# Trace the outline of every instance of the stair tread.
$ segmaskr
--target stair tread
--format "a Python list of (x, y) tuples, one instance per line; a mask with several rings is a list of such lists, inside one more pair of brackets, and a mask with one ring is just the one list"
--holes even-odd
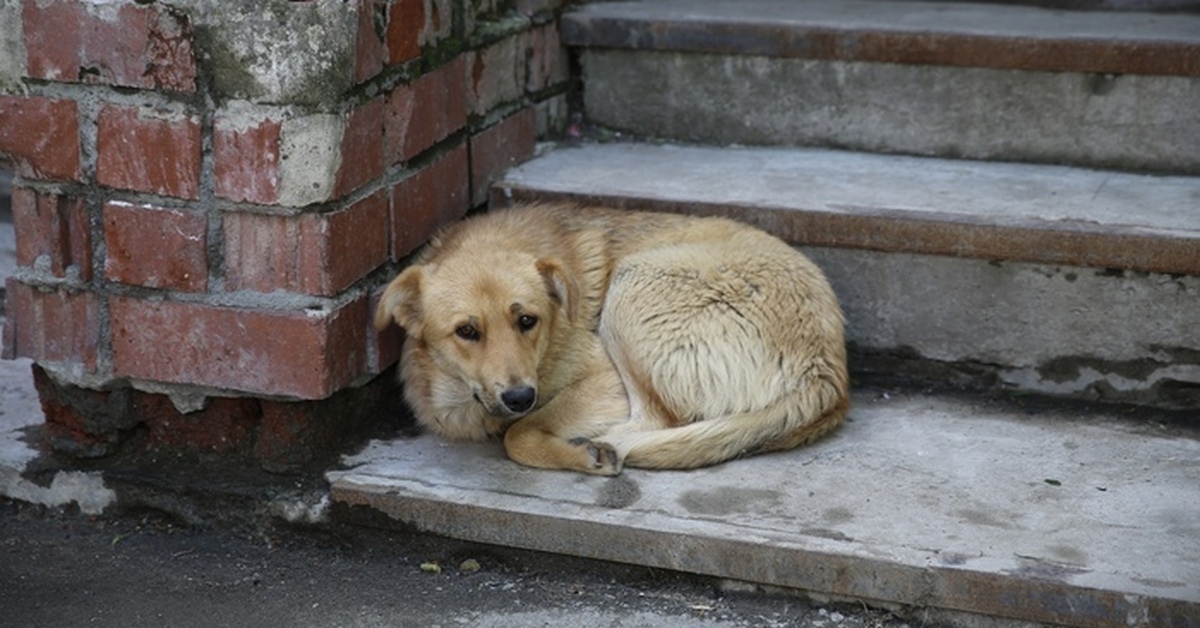
[(646, 565), (899, 604), (995, 614), (1023, 620), (1097, 626), (1122, 626), (1134, 615), (1156, 625), (1169, 625), (1199, 608), (1200, 590), (1187, 584), (1200, 581), (1200, 477), (1196, 465), (1200, 444), (1190, 432), (1130, 423), (1074, 407), (1032, 411), (1004, 402), (934, 394), (858, 391), (848, 425), (809, 447), (688, 472), (626, 470), (622, 477), (606, 479), (524, 468), (504, 459), (499, 443), (447, 443), (430, 436), (376, 442), (345, 462), (353, 468), (329, 472), (334, 502), (372, 509), (419, 529), (462, 539)]
[(640, 143), (607, 143), (557, 149), (511, 170), (496, 186), (497, 200), (563, 199), (658, 210), (727, 215), (754, 223), (796, 244), (845, 247), (1200, 275), (1200, 178), (1135, 174), (1070, 167), (885, 155), (812, 148), (725, 147)]
[(902, 63), (918, 63), (1034, 70), (1200, 76), (1200, 15), (1069, 11), (1020, 6), (972, 3), (860, 0), (645, 0), (638, 2), (589, 3), (564, 15), (563, 38), (567, 45)]

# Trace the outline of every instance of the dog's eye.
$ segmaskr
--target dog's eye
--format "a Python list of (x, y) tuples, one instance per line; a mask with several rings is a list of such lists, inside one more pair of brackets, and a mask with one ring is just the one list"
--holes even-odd
[(526, 314), (520, 316), (517, 321), (517, 325), (521, 332), (526, 332), (532, 329), (538, 324), (539, 320), (536, 316)]
[(455, 330), (455, 334), (461, 339), (472, 342), (476, 342), (480, 340), (481, 335), (477, 328), (471, 324), (465, 324), (458, 326)]

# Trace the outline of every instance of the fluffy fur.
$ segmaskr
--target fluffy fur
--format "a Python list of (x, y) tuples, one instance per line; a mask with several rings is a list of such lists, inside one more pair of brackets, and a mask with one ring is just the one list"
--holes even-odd
[(521, 464), (610, 475), (619, 473), (623, 465), (651, 468), (695, 468), (758, 452), (791, 448), (812, 441), (840, 425), (848, 408), (843, 317), (829, 284), (814, 263), (782, 241), (747, 225), (723, 219), (550, 205), (522, 207), (485, 214), (454, 225), (434, 239), (417, 261), (389, 283), (375, 317), (380, 328), (395, 322), (407, 331), (400, 368), (406, 397), (420, 423), (443, 437), (478, 440), (502, 435), (508, 456)]

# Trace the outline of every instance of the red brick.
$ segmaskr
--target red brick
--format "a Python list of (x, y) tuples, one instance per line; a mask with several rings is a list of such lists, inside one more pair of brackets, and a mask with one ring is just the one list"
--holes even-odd
[(566, 51), (561, 44), (557, 22), (552, 22), (539, 28), (532, 29), (527, 35), (528, 47), (528, 66), (525, 90), (531, 92), (538, 92), (567, 81), (569, 77), (569, 70)]
[(197, 71), (190, 24), (186, 16), (161, 4), (121, 3), (89, 3), (76, 0), (24, 0), (23, 27), (29, 77), (54, 81), (98, 83), (129, 87), (191, 92), (195, 91)]
[(240, 213), (228, 213), (225, 218), (227, 287), (231, 290), (250, 290), (265, 292), (280, 290), (326, 296), (335, 295), (387, 260), (389, 212), (386, 193), (381, 191), (347, 208), (333, 213), (286, 216)]
[(17, 170), (24, 176), (43, 179), (57, 179), (80, 180), (80, 138), (77, 108), (75, 101), (36, 97), (26, 98), (0, 95), (0, 153), (10, 155), (16, 163)]
[(207, 219), (204, 213), (111, 201), (105, 205), (103, 213), (104, 234), (106, 246), (105, 273), (108, 279), (126, 284), (193, 292), (204, 292), (207, 288)]
[(383, 98), (377, 98), (349, 112), (341, 144), (342, 160), (338, 172), (334, 190), (335, 196), (342, 196), (354, 190), (365, 183), (382, 176), (384, 167), (384, 119), (385, 103)]
[(385, 119), (386, 163), (391, 164), (410, 159), (466, 126), (467, 114), (465, 72), (465, 61), (460, 57), (438, 69), (422, 76), (411, 84), (399, 86), (388, 95)]
[[(73, 267), (78, 277), (86, 282), (92, 277), (91, 242), (87, 207), (83, 199), (51, 193), (44, 193), (16, 185), (12, 191), (12, 205), (14, 226), (16, 237), (16, 260), (19, 265), (28, 267), (39, 266), (48, 260), (48, 271), (58, 277), (65, 277), (68, 269)], [(41, 263), (37, 258), (45, 258)]]
[(36, 364), (32, 365), (33, 379), (45, 416), (45, 436), (55, 452), (90, 458), (154, 451), (174, 456), (202, 454), (207, 462), (217, 453), (222, 464), (252, 461), (271, 471), (294, 471), (314, 461), (328, 461), (346, 448), (347, 441), (381, 425), (398, 427), (410, 424), (395, 377), (377, 377), (361, 387), (345, 389), (321, 401), (284, 401), (237, 397), (209, 397), (204, 408), (183, 415), (165, 395), (148, 393), (122, 387), (106, 390), (90, 390), (56, 381)]
[(517, 100), (523, 95), (526, 82), (525, 34), (516, 34), (483, 49), (469, 53), (470, 63), (470, 72), (468, 96), (470, 113), (483, 116), (499, 105)]
[(154, 301), (114, 296), (110, 303), (114, 376), (211, 387), (261, 395), (275, 395), (318, 400), (347, 385), (364, 370), (365, 362), (366, 297), (329, 311), (316, 309), (296, 310), (243, 309), (182, 302)]
[(420, 55), (420, 38), (426, 22), (425, 0), (392, 0), (388, 13), (388, 20), (386, 38), (387, 42), (388, 62), (394, 64), (414, 59)]
[(465, 145), (462, 145), (393, 187), (392, 204), (392, 258), (398, 261), (424, 243), (439, 227), (461, 218), (470, 207), (468, 196), (468, 157)]
[(118, 450), (122, 435), (137, 425), (129, 410), (129, 397), (127, 389), (107, 390), (91, 390), (57, 382), (35, 362), (32, 366), (34, 384), (43, 411), (47, 440), (55, 451), (86, 458), (110, 455)]
[(363, 432), (364, 428), (378, 428), (382, 426), (401, 426), (407, 415), (396, 378), (384, 376), (375, 378), (363, 386), (343, 390), (326, 399), (318, 401), (285, 401), (261, 400), (262, 419), (255, 445), (255, 456), (266, 470), (273, 471), (293, 470), (323, 456), (329, 456), (343, 450), (347, 439)]
[(390, 325), (382, 331), (375, 329), (373, 317), (386, 286), (382, 285), (371, 294), (368, 311), (372, 314), (367, 333), (368, 345), (367, 372), (371, 374), (380, 374), (398, 361), (405, 336), (403, 329), (396, 325)]
[(376, 193), (343, 210), (323, 215), (306, 214), (302, 218), (302, 252), (305, 256), (302, 290), (311, 294), (332, 295), (342, 291), (387, 261), (389, 249), (389, 199), (385, 189)]
[(151, 110), (128, 106), (108, 105), (99, 113), (97, 143), (98, 147), (97, 183), (111, 187), (190, 199), (198, 197), (201, 154), (201, 133), (198, 119), (193, 115), (159, 114)]
[(131, 417), (145, 427), (145, 449), (156, 451), (211, 453), (250, 452), (261, 417), (261, 411), (258, 400), (249, 398), (211, 397), (203, 409), (185, 414), (181, 413), (165, 395), (134, 391), (131, 395)]
[(230, 115), (218, 116), (214, 119), (213, 138), (213, 161), (215, 194), (219, 197), (235, 201), (263, 204), (273, 204), (279, 199), (280, 181), (281, 134), (282, 122), (271, 119), (263, 119), (251, 124), (240, 122)]
[(533, 155), (536, 143), (535, 114), (533, 108), (527, 108), (470, 138), (471, 174), (471, 205), (481, 204), (487, 200), (488, 188), (492, 181), (509, 169)]
[(33, 287), (9, 278), (6, 284), (6, 304), (7, 320), (5, 354), (9, 357), (25, 357), (41, 362), (81, 364), (86, 372), (95, 372), (97, 363), (99, 330), (99, 305), (94, 293), (78, 292), (65, 289), (50, 290)]
[(224, 214), (226, 288), (231, 291), (248, 290), (267, 292), (278, 290), (298, 291), (301, 281), (300, 221), (298, 216), (287, 216), (229, 212)]
[(387, 46), (384, 40), (386, 26), (387, 0), (358, 0), (358, 16), (355, 65), (355, 82), (361, 83), (375, 76), (382, 70), (385, 58), (388, 54)]

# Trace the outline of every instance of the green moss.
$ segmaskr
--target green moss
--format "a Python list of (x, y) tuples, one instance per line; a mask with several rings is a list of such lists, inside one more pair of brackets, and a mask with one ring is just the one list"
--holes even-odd
[(526, 31), (530, 28), (532, 23), (527, 17), (517, 14), (512, 14), (493, 20), (481, 20), (476, 23), (474, 32), (470, 34), (470, 46), (475, 47), (484, 46), (512, 35)]

